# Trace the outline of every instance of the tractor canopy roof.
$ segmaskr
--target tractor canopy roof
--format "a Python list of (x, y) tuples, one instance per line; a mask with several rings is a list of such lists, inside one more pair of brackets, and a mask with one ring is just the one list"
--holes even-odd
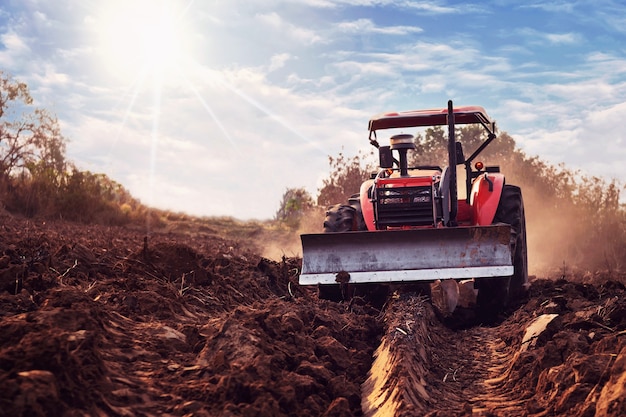
[[(383, 129), (445, 125), (448, 125), (448, 108), (441, 109), (415, 110), (410, 111), (381, 113), (372, 117), (369, 122), (369, 130), (374, 131)], [(455, 124), (470, 124), (477, 123), (481, 124), (487, 129), (491, 131), (495, 130), (495, 126), (487, 114), (484, 108), (479, 106), (467, 106), (463, 107), (458, 107), (453, 109)]]

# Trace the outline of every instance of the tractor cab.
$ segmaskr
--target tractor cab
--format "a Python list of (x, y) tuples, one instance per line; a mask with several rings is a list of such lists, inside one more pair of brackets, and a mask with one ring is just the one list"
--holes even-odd
[[(361, 194), (364, 218), (369, 230), (383, 230), (395, 228), (442, 227), (478, 224), (480, 214), (471, 208), (475, 202), (472, 198), (480, 187), (473, 191), (477, 178), (482, 178), (478, 182), (486, 181), (489, 186), (490, 176), (482, 174), (499, 172), (496, 166), (485, 170), (482, 162), (477, 162), (473, 168), (472, 163), (476, 158), (495, 137), (495, 123), (491, 122), (482, 107), (472, 106), (450, 109), (450, 112), (443, 110), (425, 110), (395, 113), (386, 113), (372, 117), (369, 123), (371, 144), (378, 148), (380, 171), (367, 185), (372, 188)], [(408, 166), (408, 153), (415, 150), (415, 136), (403, 133), (391, 136), (389, 146), (379, 146), (376, 136), (376, 131), (384, 129), (445, 125), (449, 126), (448, 165), (444, 168), (437, 166)], [(477, 148), (469, 158), (465, 158), (462, 144), (455, 140), (454, 128), (449, 125), (479, 123), (485, 128), (488, 134), (488, 139)], [(457, 166), (465, 166), (465, 179), (457, 183)], [(482, 200), (477, 202), (480, 206), (488, 194), (482, 194)], [(459, 193), (463, 198), (459, 199)]]

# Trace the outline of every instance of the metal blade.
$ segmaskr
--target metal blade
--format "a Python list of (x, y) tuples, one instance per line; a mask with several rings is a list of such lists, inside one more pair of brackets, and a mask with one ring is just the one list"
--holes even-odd
[(330, 284), (347, 281), (352, 283), (422, 281), (451, 278), (455, 279), (513, 275), (513, 270), (510, 243), (511, 230), (509, 225), (486, 226), (359, 232), (308, 234), (301, 235), (303, 250), (303, 266), (299, 281), (301, 285)]

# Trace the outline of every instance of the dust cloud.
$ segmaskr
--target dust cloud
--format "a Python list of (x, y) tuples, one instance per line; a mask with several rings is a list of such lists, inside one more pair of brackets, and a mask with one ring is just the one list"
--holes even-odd
[(526, 215), (529, 274), (539, 276), (556, 277), (565, 276), (574, 271), (583, 272), (600, 268), (609, 269), (617, 263), (609, 245), (602, 242), (595, 243), (591, 240), (599, 239), (595, 234), (594, 227), (588, 216), (583, 215), (583, 211), (577, 210), (572, 206), (564, 210), (562, 204), (557, 206), (554, 200), (545, 200), (546, 193), (525, 185), (521, 183)]
[(321, 233), (323, 230), (323, 226), (325, 215), (325, 209), (319, 207), (315, 207), (305, 212), (298, 227), (294, 229), (286, 227), (278, 233), (274, 232), (265, 234), (255, 242), (260, 251), (262, 256), (273, 260), (278, 261), (285, 257), (302, 257), (302, 251), (300, 235), (310, 233)]
[[(619, 268), (620, 255), (613, 253), (609, 244), (595, 244), (589, 243), (594, 231), (589, 220), (573, 207), (567, 210), (563, 210), (563, 205), (557, 206), (553, 199), (545, 199), (546, 192), (518, 180), (516, 184), (521, 187), (524, 201), (527, 231), (529, 274), (546, 277), (560, 277), (576, 271), (585, 273), (587, 270)], [(325, 213), (325, 209), (317, 207), (304, 214), (298, 229), (286, 228), (267, 232), (258, 237), (256, 245), (264, 257), (278, 261), (284, 257), (302, 257), (300, 234), (322, 232)]]

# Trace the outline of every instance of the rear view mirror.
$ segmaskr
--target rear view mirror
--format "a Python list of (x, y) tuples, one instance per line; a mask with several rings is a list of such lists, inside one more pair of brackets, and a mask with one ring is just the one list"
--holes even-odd
[(393, 168), (393, 161), (394, 163), (392, 152), (390, 146), (380, 146), (379, 149), (379, 164), (381, 168)]

